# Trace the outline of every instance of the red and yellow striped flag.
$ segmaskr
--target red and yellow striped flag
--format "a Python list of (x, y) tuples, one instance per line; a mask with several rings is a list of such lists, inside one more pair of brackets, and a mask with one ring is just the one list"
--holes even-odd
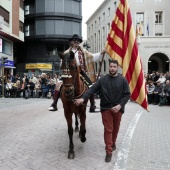
[(123, 75), (128, 81), (131, 93), (131, 99), (135, 101), (143, 107), (144, 109), (148, 110), (148, 105), (147, 98), (146, 87), (142, 65), (140, 57), (138, 51), (138, 46), (136, 41), (136, 37), (133, 26), (132, 21), (131, 15), (127, 0), (120, 0), (119, 6), (118, 7), (116, 11), (115, 17), (112, 23), (110, 32), (107, 39), (106, 46), (106, 50), (112, 59), (114, 59), (118, 60), (119, 64), (122, 68), (122, 71)]

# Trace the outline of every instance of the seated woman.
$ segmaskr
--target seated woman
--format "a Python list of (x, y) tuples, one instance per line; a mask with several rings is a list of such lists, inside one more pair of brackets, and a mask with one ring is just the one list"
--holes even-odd
[(148, 102), (150, 105), (153, 101), (153, 93), (155, 89), (155, 84), (154, 86), (153, 80), (148, 80), (148, 84), (146, 85), (147, 91)]
[(10, 97), (12, 94), (12, 84), (11, 80), (8, 80), (6, 85), (5, 88), (6, 94), (5, 92), (5, 97)]

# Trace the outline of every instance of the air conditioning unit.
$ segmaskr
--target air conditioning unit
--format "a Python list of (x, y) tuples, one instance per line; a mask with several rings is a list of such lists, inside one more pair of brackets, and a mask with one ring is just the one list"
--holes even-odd
[(4, 19), (1, 15), (0, 17), (0, 29), (3, 29), (4, 21)]

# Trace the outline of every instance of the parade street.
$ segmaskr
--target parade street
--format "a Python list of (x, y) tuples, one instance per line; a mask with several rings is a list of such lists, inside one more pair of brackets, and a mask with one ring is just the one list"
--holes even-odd
[[(51, 112), (47, 110), (53, 99), (38, 99), (8, 98), (0, 98), (0, 170), (112, 170), (170, 170), (170, 106), (165, 106), (149, 105), (150, 112), (148, 112), (143, 109), (137, 104), (131, 101), (127, 103), (124, 114), (122, 118), (120, 129), (116, 145), (117, 145), (117, 150), (113, 152), (111, 163), (105, 163), (105, 148), (103, 134), (103, 126), (100, 113), (88, 113), (89, 108), (87, 106), (86, 135), (87, 140), (84, 144), (80, 140), (76, 132), (73, 136), (75, 153), (75, 157), (72, 161), (67, 158), (69, 144), (69, 140), (66, 121), (64, 116), (62, 104), (61, 100), (59, 99), (58, 107), (59, 111)], [(100, 100), (96, 98), (96, 106), (99, 107)]]

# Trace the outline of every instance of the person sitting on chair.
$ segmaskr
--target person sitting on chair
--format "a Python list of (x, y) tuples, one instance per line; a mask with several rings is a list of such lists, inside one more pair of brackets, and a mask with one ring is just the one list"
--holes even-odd
[[(74, 34), (69, 40), (72, 46), (63, 53), (64, 55), (70, 52), (71, 51), (73, 52), (77, 62), (81, 69), (81, 75), (84, 77), (85, 81), (88, 85), (89, 86), (96, 81), (95, 71), (94, 66), (94, 62), (96, 62), (101, 57), (102, 57), (105, 52), (105, 49), (101, 52), (93, 54), (89, 52), (81, 46), (80, 45), (81, 41), (82, 43), (82, 39), (76, 34)], [(53, 102), (48, 110), (50, 111), (54, 111), (58, 110), (57, 108), (57, 104), (60, 93), (60, 88), (62, 85), (62, 81), (60, 81), (56, 83), (56, 86), (53, 97)], [(94, 99), (94, 95), (90, 97), (90, 112), (95, 112), (95, 108), (96, 108)]]

